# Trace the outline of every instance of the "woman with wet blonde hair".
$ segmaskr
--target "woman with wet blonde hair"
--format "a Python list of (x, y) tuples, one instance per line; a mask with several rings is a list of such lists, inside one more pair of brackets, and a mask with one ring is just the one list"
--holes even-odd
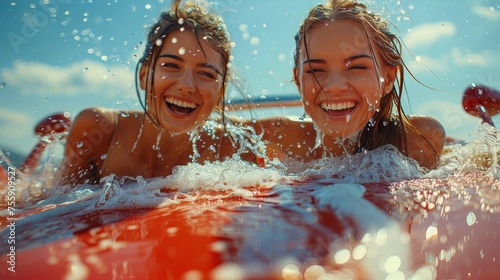
[(380, 16), (369, 11), (364, 4), (348, 0), (330, 0), (325, 3), (312, 7), (295, 36), (296, 48), (294, 57), (293, 78), (301, 95), (305, 110), (312, 120), (312, 123), (286, 118), (262, 120), (261, 126), (266, 132), (264, 136), (268, 143), (268, 150), (271, 157), (281, 157), (305, 162), (325, 156), (340, 156), (375, 149), (384, 145), (393, 145), (402, 153), (414, 159), (422, 166), (428, 168), (436, 168), (445, 140), (445, 133), (441, 124), (431, 117), (417, 116), (406, 117), (401, 102), (404, 83), (404, 73), (405, 67), (401, 54), (401, 42), (389, 29), (389, 23)]

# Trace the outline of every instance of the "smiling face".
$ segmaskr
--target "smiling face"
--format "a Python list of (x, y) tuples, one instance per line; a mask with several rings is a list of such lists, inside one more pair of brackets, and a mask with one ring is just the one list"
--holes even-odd
[(157, 115), (160, 126), (168, 131), (180, 133), (190, 131), (195, 127), (204, 123), (215, 107), (222, 91), (222, 75), (223, 59), (221, 55), (213, 49), (201, 38), (199, 43), (192, 31), (187, 30), (181, 31), (175, 31), (168, 34), (163, 41), (162, 47), (159, 51), (155, 65), (142, 65), (140, 73), (141, 88), (145, 89), (148, 67), (154, 67), (154, 75), (152, 79), (152, 85), (151, 94), (147, 93), (148, 99), (148, 114)]
[(396, 71), (395, 67), (387, 67), (382, 61), (375, 44), (371, 44), (373, 52), (370, 47), (370, 42), (361, 24), (353, 20), (343, 19), (334, 22), (322, 23), (316, 23), (305, 35), (307, 50), (302, 41), (296, 68), (294, 70), (294, 78), (302, 97), (305, 109), (316, 125), (325, 135), (336, 137), (349, 137), (362, 130), (379, 108), (381, 97), (392, 90)]

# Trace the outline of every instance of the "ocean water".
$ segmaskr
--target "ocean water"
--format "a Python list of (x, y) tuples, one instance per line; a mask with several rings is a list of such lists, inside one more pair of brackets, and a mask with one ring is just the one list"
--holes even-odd
[[(0, 273), (3, 279), (31, 279), (40, 275), (49, 275), (52, 279), (496, 279), (500, 274), (498, 263), (500, 256), (500, 202), (497, 151), (499, 146), (498, 131), (489, 125), (478, 125), (474, 140), (463, 144), (447, 145), (438, 169), (427, 172), (390, 146), (345, 158), (324, 158), (300, 173), (286, 173), (275, 167), (261, 168), (234, 158), (223, 162), (178, 166), (170, 176), (148, 179), (107, 177), (100, 186), (81, 185), (73, 189), (50, 185), (52, 176), (25, 178), (17, 181), (15, 215), (11, 215), (4, 200), (0, 212), (2, 228), (0, 232), (2, 265)], [(6, 243), (13, 234), (15, 241), (15, 273), (7, 270), (13, 249)], [(49, 164), (42, 173), (54, 167)]]

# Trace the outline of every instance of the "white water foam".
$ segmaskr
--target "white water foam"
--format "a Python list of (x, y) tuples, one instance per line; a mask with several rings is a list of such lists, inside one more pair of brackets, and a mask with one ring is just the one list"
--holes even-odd
[[(485, 125), (479, 125), (476, 134), (476, 139), (468, 144), (447, 146), (440, 168), (426, 173), (412, 160), (405, 157), (392, 146), (385, 146), (378, 149), (344, 158), (326, 158), (314, 163), (313, 167), (303, 172), (294, 174), (286, 174), (272, 167), (262, 168), (240, 161), (237, 157), (227, 161), (202, 164), (193, 163), (175, 168), (172, 175), (152, 179), (106, 177), (100, 186), (82, 185), (72, 189), (57, 187), (46, 190), (37, 204), (29, 204), (18, 209), (20, 213), (37, 208), (56, 207), (18, 220), (18, 228), (28, 227), (65, 216), (73, 216), (103, 210), (135, 210), (141, 208), (161, 208), (187, 201), (195, 201), (200, 198), (221, 199), (232, 197), (251, 198), (264, 189), (278, 194), (281, 206), (294, 202), (297, 197), (290, 182), (306, 179), (312, 181), (314, 192), (309, 194), (315, 202), (316, 211), (325, 211), (355, 221), (353, 225), (359, 235), (357, 237), (367, 252), (384, 252), (384, 254), (369, 259), (363, 264), (365, 272), (388, 276), (392, 273), (400, 272), (408, 275), (410, 261), (407, 256), (407, 244), (403, 242), (405, 234), (392, 218), (362, 197), (366, 190), (364, 183), (397, 182), (419, 178), (439, 178), (470, 171), (496, 169), (496, 152), (498, 145), (497, 130)], [(435, 279), (434, 267), (425, 267), (418, 270), (415, 275), (424, 275), (426, 279)], [(398, 190), (391, 194), (403, 196), (403, 199), (413, 200), (416, 188), (411, 187), (404, 193)], [(387, 240), (401, 240), (397, 244), (376, 242), (378, 235), (384, 235)], [(331, 256), (342, 255), (343, 250), (332, 246)], [(21, 192), (24, 196), (29, 196), (33, 192)], [(387, 267), (380, 264), (387, 263)]]

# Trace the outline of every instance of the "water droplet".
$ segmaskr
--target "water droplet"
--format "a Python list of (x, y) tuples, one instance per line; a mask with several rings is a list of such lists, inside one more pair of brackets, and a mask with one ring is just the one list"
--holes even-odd
[(185, 53), (185, 49), (186, 48), (182, 47), (181, 48), (180, 47), (178, 51), (180, 55), (184, 55)]
[(388, 258), (387, 259), (384, 264), (384, 270), (388, 273), (392, 273), (397, 272), (401, 265), (401, 259), (397, 256), (392, 256)]
[(259, 38), (255, 36), (250, 39), (250, 44), (254, 46), (256, 46), (260, 44), (260, 38)]
[(178, 23), (178, 24), (182, 25), (184, 23), (184, 19), (183, 18), (179, 18)]
[(83, 142), (80, 141), (76, 143), (76, 147), (79, 148), (81, 148), (83, 146)]
[(84, 72), (88, 71), (88, 67), (85, 67), (83, 71)]
[(349, 250), (345, 249), (340, 249), (342, 250), (337, 251), (334, 256), (334, 259), (337, 264), (345, 264), (350, 259), (351, 255)]
[(119, 111), (121, 112), (119, 114), (123, 117), (128, 117), (129, 115), (129, 114), (123, 111)]
[(163, 42), (162, 39), (157, 39), (155, 42), (155, 43), (157, 46), (161, 46)]
[(175, 37), (174, 36), (171, 40), (171, 42), (175, 44), (176, 42), (177, 44), (178, 39)]
[(469, 213), (466, 218), (466, 221), (469, 226), (471, 226), (475, 224), (477, 220), (477, 219), (474, 213), (473, 212), (469, 212)]
[(346, 122), (349, 122), (350, 120), (350, 114), (346, 115)]
[(298, 267), (294, 264), (287, 264), (282, 270), (282, 276), (284, 280), (288, 280), (297, 279), (300, 274), (300, 271)]
[(437, 228), (433, 226), (429, 226), (427, 230), (426, 231), (426, 239), (431, 239), (433, 237), (437, 237), (438, 233), (438, 229)]
[(353, 259), (358, 260), (360, 260), (366, 255), (367, 251), (366, 246), (362, 244), (361, 244), (357, 246), (356, 246), (353, 251), (352, 255)]
[(103, 160), (107, 158), (107, 154), (103, 154), (101, 157), (102, 161)]
[(325, 270), (322, 266), (318, 265), (313, 265), (309, 267), (304, 271), (304, 278), (307, 279), (319, 279), (322, 275), (326, 274), (326, 272)]
[(5, 82), (1, 82), (3, 83), (0, 83), (0, 88), (5, 88), (7, 84)]
[(152, 8), (153, 7), (149, 4), (147, 4), (144, 6), (146, 7), (144, 8), (148, 10)]

